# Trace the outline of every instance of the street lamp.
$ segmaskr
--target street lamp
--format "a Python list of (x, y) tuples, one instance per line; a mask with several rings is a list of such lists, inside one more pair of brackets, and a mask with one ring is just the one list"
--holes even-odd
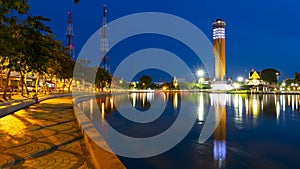
[(198, 83), (201, 85), (198, 87), (202, 88), (202, 84), (204, 80), (203, 75), (204, 77), (205, 73), (204, 70), (200, 69), (197, 71), (198, 81)]
[(277, 84), (278, 87), (279, 85), (279, 72), (276, 72)]
[(204, 70), (201, 69), (197, 71), (197, 76), (199, 77), (203, 77), (205, 73)]
[(242, 82), (244, 81), (244, 78), (240, 76), (237, 78), (237, 81), (241, 83)]

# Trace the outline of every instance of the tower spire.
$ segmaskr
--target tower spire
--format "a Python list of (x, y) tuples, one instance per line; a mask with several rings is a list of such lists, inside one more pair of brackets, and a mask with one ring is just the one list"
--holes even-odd
[(68, 25), (66, 34), (67, 40), (67, 46), (66, 46), (68, 54), (70, 55), (70, 57), (74, 58), (75, 56), (73, 41), (74, 36), (73, 31), (72, 15), (70, 11), (66, 14), (68, 14), (68, 18), (67, 25)]
[(109, 73), (110, 73), (110, 62), (109, 64), (110, 59), (107, 53), (108, 51), (108, 35), (107, 20), (106, 18), (107, 14), (107, 8), (105, 4), (103, 7), (103, 19), (101, 33), (100, 31), (101, 43), (100, 50), (104, 57), (102, 61), (101, 66), (102, 67)]

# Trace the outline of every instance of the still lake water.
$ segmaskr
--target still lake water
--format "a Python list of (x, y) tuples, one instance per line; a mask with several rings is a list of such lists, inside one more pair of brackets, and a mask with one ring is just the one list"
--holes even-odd
[[(146, 158), (133, 158), (119, 157), (125, 166), (130, 169), (150, 169), (154, 168), (163, 169), (200, 169), (204, 168), (211, 169), (219, 168), (238, 169), (263, 169), (267, 168), (278, 169), (288, 168), (292, 169), (300, 167), (300, 97), (297, 95), (249, 95), (227, 94), (219, 94), (180, 92), (157, 92), (153, 93), (132, 93), (113, 96), (108, 96), (92, 100), (85, 101), (81, 105), (88, 117), (93, 121), (99, 122), (98, 118), (103, 118), (117, 131), (128, 136), (142, 138), (154, 136), (163, 132), (169, 128), (174, 123), (183, 104), (188, 103), (191, 111), (185, 112), (180, 112), (188, 115), (195, 115), (196, 119), (190, 131), (182, 141), (170, 150), (162, 154)], [(143, 124), (130, 121), (123, 117), (116, 108), (116, 104), (124, 110), (129, 110), (133, 108), (142, 112), (148, 110), (157, 108), (154, 100), (158, 100), (166, 106), (159, 118), (151, 122)], [(220, 122), (215, 126), (217, 127), (208, 140), (204, 143), (199, 143), (199, 136), (207, 118), (211, 106), (220, 107), (216, 109), (213, 109), (218, 116)], [(105, 127), (103, 124), (95, 124), (98, 128)], [(95, 109), (100, 109), (101, 115), (95, 113)]]

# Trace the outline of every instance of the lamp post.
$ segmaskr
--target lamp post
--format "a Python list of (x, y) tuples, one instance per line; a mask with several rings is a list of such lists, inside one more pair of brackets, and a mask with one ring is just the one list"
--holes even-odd
[(204, 80), (203, 77), (205, 74), (204, 70), (200, 69), (197, 71), (198, 81), (198, 82), (201, 86), (202, 89), (202, 84)]
[(205, 73), (204, 70), (201, 69), (197, 71), (197, 76), (199, 77), (203, 77)]
[(278, 87), (279, 85), (279, 72), (276, 72), (277, 84)]
[(239, 81), (241, 84), (244, 80), (244, 78), (240, 76), (237, 78), (238, 83)]

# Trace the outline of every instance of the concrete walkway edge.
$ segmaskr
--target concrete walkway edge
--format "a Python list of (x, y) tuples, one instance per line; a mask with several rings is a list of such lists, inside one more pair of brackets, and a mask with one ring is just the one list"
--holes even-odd
[[(81, 109), (77, 105), (77, 103), (84, 101), (88, 99), (93, 98), (97, 95), (99, 97), (103, 97), (111, 94), (102, 93), (104, 94), (94, 94), (96, 95), (88, 94), (90, 95), (84, 94), (67, 94), (53, 95), (39, 98), (39, 102), (51, 99), (72, 96), (73, 98), (73, 108), (76, 119), (78, 124), (80, 128), (89, 153), (96, 168), (103, 169), (111, 168), (114, 169), (124, 169), (126, 168), (123, 164), (118, 158), (115, 154), (107, 152), (101, 148), (92, 140), (97, 140), (97, 142), (101, 139), (101, 146), (105, 145), (107, 149), (110, 149), (112, 153), (112, 151), (103, 138), (98, 133), (95, 128), (91, 127), (92, 124)], [(33, 99), (24, 99), (22, 100), (15, 101), (15, 105), (7, 105), (7, 107), (0, 109), (0, 118), (30, 106), (36, 104), (36, 101)]]
[[(96, 129), (94, 128), (92, 123), (85, 114), (77, 105), (78, 103), (95, 97), (95, 95), (89, 96), (84, 96), (73, 99), (74, 109), (75, 114), (77, 118), (77, 120), (82, 132), (92, 158), (94, 158), (92, 160), (97, 168), (102, 169), (123, 169), (127, 168), (124, 165), (115, 154), (111, 153), (109, 153), (113, 152), (109, 146)], [(99, 97), (104, 97), (109, 95), (111, 94), (96, 94), (98, 98)], [(105, 147), (105, 150), (101, 148), (101, 147)], [(110, 150), (111, 151), (107, 152), (106, 150)], [(96, 139), (96, 142), (92, 141)]]

